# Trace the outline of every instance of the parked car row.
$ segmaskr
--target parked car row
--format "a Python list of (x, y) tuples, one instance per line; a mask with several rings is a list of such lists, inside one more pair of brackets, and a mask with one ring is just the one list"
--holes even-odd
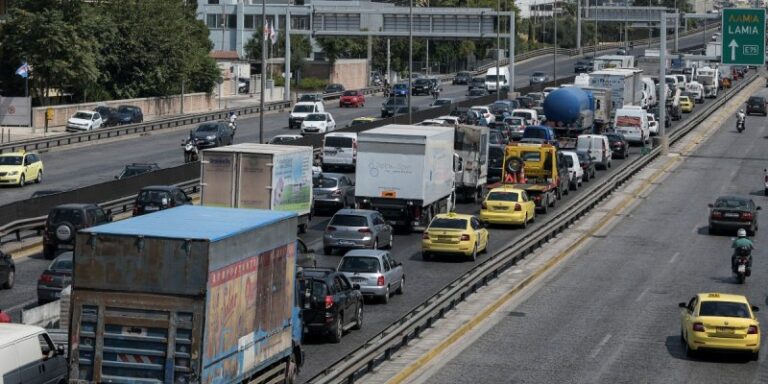
[(135, 106), (125, 105), (121, 105), (116, 108), (107, 106), (96, 106), (93, 111), (88, 111), (84, 110), (75, 112), (67, 121), (66, 128), (67, 132), (77, 132), (86, 131), (126, 124), (142, 123), (144, 118), (141, 108)]

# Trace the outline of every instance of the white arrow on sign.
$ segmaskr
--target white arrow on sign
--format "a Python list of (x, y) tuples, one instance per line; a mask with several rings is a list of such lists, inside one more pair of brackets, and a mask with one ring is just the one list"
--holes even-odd
[(731, 48), (731, 61), (735, 61), (736, 59), (736, 49), (739, 45), (736, 43), (735, 39), (732, 39), (728, 46), (729, 47)]

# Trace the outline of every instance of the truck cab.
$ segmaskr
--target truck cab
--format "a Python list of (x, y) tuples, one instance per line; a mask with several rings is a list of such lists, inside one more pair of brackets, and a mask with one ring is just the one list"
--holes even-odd
[(502, 184), (511, 184), (518, 188), (525, 190), (533, 201), (540, 212), (546, 213), (550, 207), (554, 207), (557, 199), (561, 198), (563, 194), (568, 193), (568, 175), (564, 155), (558, 151), (556, 147), (550, 144), (511, 143), (505, 147), (504, 162), (502, 170)]

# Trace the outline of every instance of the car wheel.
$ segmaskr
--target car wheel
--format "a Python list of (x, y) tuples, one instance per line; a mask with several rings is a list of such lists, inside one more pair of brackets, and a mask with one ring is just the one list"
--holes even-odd
[(396, 289), (396, 294), (402, 295), (404, 292), (405, 278), (401, 276), (400, 283), (397, 290)]
[(378, 243), (378, 239), (375, 239), (372, 247), (373, 250), (378, 250), (379, 248)]
[(42, 181), (43, 176), (43, 172), (41, 171), (39, 171), (35, 180), (35, 183), (40, 184)]
[(541, 206), (541, 210), (543, 214), (546, 214), (548, 211), (549, 203), (547, 202), (542, 202)]
[(44, 245), (43, 251), (43, 255), (45, 259), (51, 260), (55, 258), (55, 249), (53, 249), (50, 247), (45, 247)]
[(324, 247), (323, 250), (325, 255), (332, 255), (333, 253), (333, 248), (331, 247)]
[(696, 353), (697, 352), (692, 349), (691, 349), (687, 341), (685, 341), (683, 342), (683, 346), (685, 353), (685, 355), (690, 358), (691, 358), (695, 357)]
[(388, 244), (386, 248), (387, 249), (392, 249), (393, 245), (393, 236), (394, 235), (390, 234)]
[(526, 229), (527, 227), (528, 222), (528, 218), (527, 213), (524, 218), (524, 220), (521, 226), (522, 229)]
[(748, 236), (754, 236), (756, 231), (756, 230), (753, 225), (753, 227), (752, 227), (748, 229), (747, 228), (747, 232)]
[(20, 187), (24, 187), (25, 185), (25, 176), (22, 174), (20, 177), (18, 186)]
[(388, 304), (390, 297), (390, 287), (388, 286), (385, 288), (385, 292), (380, 298), (382, 304)]
[(708, 234), (711, 235), (715, 235), (716, 233), (716, 229), (713, 227), (712, 226), (708, 226)]
[(425, 261), (427, 261), (431, 260), (431, 255), (427, 252), (422, 252), (422, 259)]
[(330, 340), (333, 343), (340, 343), (343, 335), (343, 326), (342, 315), (340, 312), (337, 316), (335, 323), (333, 327), (331, 335)]
[(473, 262), (477, 260), (478, 249), (478, 245), (479, 244), (475, 243), (472, 254), (471, 255), (471, 261), (473, 261)]
[(758, 361), (759, 359), (759, 351), (750, 354), (750, 359), (753, 361)]
[(357, 311), (355, 322), (355, 324), (352, 329), (356, 330), (360, 330), (362, 328), (364, 317), (363, 305), (361, 301), (358, 306)]
[(7, 281), (3, 284), (2, 288), (5, 289), (9, 289), (13, 288), (15, 281), (15, 271), (14, 269), (10, 269), (8, 274)]

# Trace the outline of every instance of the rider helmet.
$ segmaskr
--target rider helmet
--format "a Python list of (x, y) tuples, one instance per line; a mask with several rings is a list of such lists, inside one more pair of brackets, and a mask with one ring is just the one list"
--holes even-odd
[(743, 238), (747, 236), (746, 230), (742, 228), (741, 228), (737, 230), (737, 235), (739, 238)]

